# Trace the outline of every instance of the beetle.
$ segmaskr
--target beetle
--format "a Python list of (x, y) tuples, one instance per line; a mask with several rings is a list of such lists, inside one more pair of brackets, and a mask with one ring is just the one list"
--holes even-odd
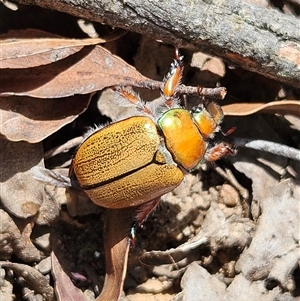
[(160, 102), (154, 105), (150, 102), (144, 103), (137, 94), (126, 88), (122, 87), (115, 88), (116, 92), (121, 100), (119, 104), (133, 107), (135, 111), (133, 115), (100, 128), (91, 131), (77, 150), (72, 161), (69, 175), (73, 186), (82, 188), (92, 201), (100, 206), (111, 209), (119, 209), (138, 206), (138, 210), (136, 216), (137, 224), (141, 224), (158, 203), (161, 196), (171, 191), (181, 183), (185, 174), (191, 171), (204, 160), (215, 161), (227, 155), (234, 155), (235, 151), (230, 145), (224, 142), (212, 146), (211, 142), (215, 132), (219, 131), (223, 116), (222, 108), (215, 103), (207, 101), (189, 111), (180, 105), (179, 100), (176, 96), (176, 89), (180, 82), (183, 71), (183, 58), (176, 49), (175, 58), (164, 81)]

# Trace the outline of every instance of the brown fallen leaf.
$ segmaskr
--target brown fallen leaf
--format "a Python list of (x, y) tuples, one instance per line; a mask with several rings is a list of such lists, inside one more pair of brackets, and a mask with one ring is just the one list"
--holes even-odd
[(119, 209), (115, 210), (111, 209), (107, 209), (106, 214), (106, 218), (104, 236), (105, 253), (106, 271), (105, 280), (102, 292), (95, 300), (98, 301), (119, 300), (123, 289), (123, 285), (126, 274), (129, 249), (130, 248), (128, 235), (132, 222), (132, 217), (136, 209), (136, 208), (131, 207), (129, 208)]
[(75, 286), (69, 277), (65, 272), (61, 266), (58, 259), (56, 253), (55, 255), (55, 251), (53, 251), (52, 253), (51, 251), (52, 270), (52, 274), (54, 278), (55, 282), (55, 288), (56, 296), (58, 301), (66, 301), (64, 300), (73, 301), (86, 301), (86, 299), (83, 293), (80, 289)]
[(0, 69), (0, 96), (18, 95), (29, 96), (40, 98), (56, 98), (65, 97), (77, 94), (87, 94), (96, 91), (101, 90), (106, 87), (118, 85), (132, 85), (140, 87), (145, 87), (151, 82), (158, 83), (149, 79), (140, 74), (135, 68), (128, 64), (120, 58), (112, 54), (106, 49), (98, 45), (96, 46), (86, 46), (81, 50), (57, 62), (37, 67), (21, 69)]
[(93, 45), (109, 42), (119, 38), (126, 34), (128, 31), (117, 28), (107, 35), (101, 38), (72, 39), (63, 37), (49, 32), (35, 29), (11, 30), (4, 34), (0, 35), (0, 45), (2, 53), (0, 60), (1, 69), (8, 68), (28, 68), (51, 63), (64, 58), (82, 49), (84, 46)]
[(244, 116), (253, 114), (258, 112), (273, 113), (286, 114), (290, 114), (296, 116), (300, 116), (300, 100), (283, 100), (281, 101), (275, 101), (267, 103), (235, 103), (227, 105), (222, 106), (225, 115), (238, 116)]
[(1, 69), (8, 68), (18, 69), (34, 67), (49, 64), (65, 58), (81, 50), (84, 46), (93, 45), (106, 42), (105, 40), (100, 38), (80, 39), (49, 38), (34, 38), (28, 39), (10, 39), (0, 40), (0, 45), (2, 53), (0, 59)]
[(0, 98), (0, 112), (1, 116), (0, 125), (0, 135), (4, 135), (6, 139), (13, 141), (26, 141), (32, 143), (36, 143), (41, 141), (65, 125), (71, 122), (88, 107), (91, 98), (91, 94), (85, 95), (76, 95), (72, 97), (57, 99), (39, 99), (28, 97), (18, 97)]

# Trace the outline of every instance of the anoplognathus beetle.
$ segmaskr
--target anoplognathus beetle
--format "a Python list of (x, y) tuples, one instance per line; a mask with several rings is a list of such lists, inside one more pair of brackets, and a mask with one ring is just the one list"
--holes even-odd
[(235, 152), (227, 143), (220, 143), (210, 147), (209, 141), (214, 135), (223, 119), (222, 109), (215, 102), (205, 102), (189, 111), (179, 105), (179, 101), (176, 97), (176, 88), (180, 82), (183, 70), (182, 58), (176, 48), (175, 59), (164, 81), (161, 102), (154, 106), (150, 103), (143, 102), (137, 94), (124, 88), (116, 88), (116, 92), (122, 98), (121, 105), (132, 106), (135, 110), (134, 116), (112, 123), (107, 126), (96, 129), (90, 133), (79, 147), (73, 159), (70, 171), (70, 177), (75, 186), (80, 186), (95, 204), (106, 208), (117, 209), (139, 206), (145, 206), (145, 215), (140, 207), (137, 216), (137, 224), (142, 223), (154, 207), (147, 203), (152, 201), (156, 203), (159, 197), (171, 191), (181, 183), (184, 177), (184, 173), (192, 171), (202, 160), (215, 161), (222, 157)]

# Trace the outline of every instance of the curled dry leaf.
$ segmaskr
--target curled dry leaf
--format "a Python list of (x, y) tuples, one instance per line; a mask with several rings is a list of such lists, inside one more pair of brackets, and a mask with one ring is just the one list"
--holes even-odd
[(44, 185), (34, 180), (29, 169), (33, 166), (42, 164), (43, 156), (43, 147), (41, 143), (37, 144), (31, 144), (24, 142), (13, 142), (2, 139), (1, 141), (0, 158), (1, 156), (0, 165), (0, 197), (3, 207), (10, 213), (17, 217), (26, 219), (37, 214), (44, 198)]
[(267, 113), (271, 113), (288, 114), (296, 116), (300, 116), (300, 101), (294, 100), (284, 100), (280, 101), (275, 101), (267, 103), (235, 103), (227, 105), (222, 106), (225, 115), (238, 116), (244, 116), (253, 114), (259, 112)]
[(104, 234), (105, 252), (106, 271), (105, 280), (102, 292), (94, 301), (119, 300), (123, 289), (123, 284), (125, 279), (127, 268), (128, 257), (130, 245), (128, 236), (128, 232), (132, 224), (131, 220), (136, 208), (132, 207), (115, 210), (113, 209), (107, 209)]
[(34, 67), (49, 64), (63, 59), (81, 50), (84, 46), (93, 45), (106, 42), (105, 40), (100, 38), (82, 39), (51, 38), (31, 38), (19, 39), (13, 38), (15, 39), (8, 39), (0, 40), (1, 54), (0, 62), (1, 66), (1, 69), (9, 68), (18, 69)]
[(56, 98), (65, 97), (77, 94), (87, 94), (96, 91), (101, 90), (106, 87), (117, 85), (133, 85), (143, 87), (151, 80), (143, 76), (133, 67), (101, 46), (88, 46), (76, 53), (54, 63), (49, 64), (32, 68), (21, 69), (2, 69), (0, 76), (0, 95), (4, 96), (13, 95), (17, 95), (30, 96), (40, 98)]
[(36, 143), (41, 141), (65, 125), (71, 122), (88, 107), (91, 97), (90, 93), (89, 95), (77, 95), (70, 97), (59, 99), (39, 99), (28, 97), (18, 97), (0, 98), (0, 112), (2, 117), (0, 121), (0, 133), (9, 140), (14, 141), (18, 141), (22, 140), (32, 143)]

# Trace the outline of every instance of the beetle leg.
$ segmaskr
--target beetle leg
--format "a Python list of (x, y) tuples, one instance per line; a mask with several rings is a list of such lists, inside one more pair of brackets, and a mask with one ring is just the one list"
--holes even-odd
[(148, 217), (151, 212), (156, 208), (159, 203), (160, 199), (160, 197), (141, 205), (140, 205), (136, 211), (134, 216), (134, 220), (130, 229), (129, 238), (128, 236), (129, 240), (130, 248), (131, 248), (135, 247), (136, 241), (136, 230)]
[(231, 135), (236, 129), (236, 127), (232, 127), (225, 132), (221, 131), (221, 134), (226, 137), (227, 136)]
[(228, 155), (234, 156), (235, 154), (236, 156), (237, 151), (233, 146), (225, 142), (221, 142), (221, 143), (215, 145), (207, 150), (205, 156), (205, 160), (212, 162), (216, 161)]
[(137, 110), (138, 111), (143, 112), (147, 115), (149, 115), (153, 116), (152, 112), (149, 109), (145, 104), (145, 102), (141, 100), (140, 96), (136, 93), (134, 91), (130, 91), (130, 90), (123, 87), (115, 87), (114, 90), (118, 92), (121, 97), (121, 99), (119, 102), (119, 104), (125, 107), (132, 106), (136, 108)]
[(164, 80), (164, 85), (162, 90), (163, 96), (164, 96), (166, 105), (171, 108), (173, 107), (173, 103), (175, 99), (176, 89), (177, 87), (180, 83), (182, 77), (183, 69), (183, 56), (180, 56), (178, 48), (176, 48), (175, 51), (175, 58), (165, 79)]
[(160, 197), (143, 204), (139, 206), (135, 213), (134, 219), (137, 225), (140, 226), (147, 218), (152, 211), (156, 208), (160, 201)]

